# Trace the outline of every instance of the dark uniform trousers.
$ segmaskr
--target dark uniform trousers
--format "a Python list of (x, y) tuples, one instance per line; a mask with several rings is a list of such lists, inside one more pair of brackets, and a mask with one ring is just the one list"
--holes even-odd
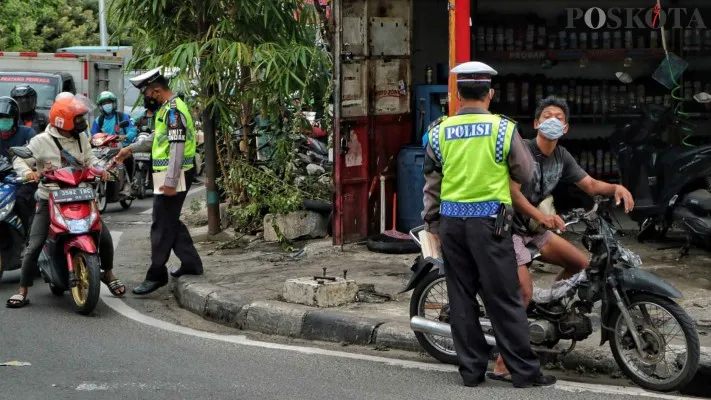
[(153, 199), (153, 206), (151, 232), (151, 246), (152, 252), (151, 265), (146, 275), (146, 280), (157, 282), (166, 282), (168, 278), (168, 272), (166, 266), (172, 250), (181, 261), (181, 269), (185, 272), (203, 273), (203, 267), (201, 259), (197, 252), (188, 229), (180, 219), (181, 210), (193, 180), (194, 168), (185, 172), (186, 191), (179, 192), (174, 196), (155, 195)]
[(459, 370), (465, 384), (475, 384), (484, 378), (491, 348), (486, 342), (479, 320), (479, 306), (475, 294), (480, 291), (493, 327), (498, 348), (514, 382), (528, 383), (540, 375), (540, 363), (531, 348), (528, 323), (520, 292), (513, 243), (510, 235), (500, 239), (493, 236), (495, 218), (455, 218), (442, 216), (439, 230), (450, 305), (450, 319), (453, 341), (459, 360)]

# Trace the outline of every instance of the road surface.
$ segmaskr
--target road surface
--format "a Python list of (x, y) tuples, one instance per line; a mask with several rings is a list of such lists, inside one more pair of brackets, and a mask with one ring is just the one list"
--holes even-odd
[[(156, 300), (143, 300), (130, 295), (126, 301), (113, 298), (105, 290), (94, 316), (84, 317), (72, 312), (68, 304), (69, 293), (62, 299), (53, 296), (46, 285), (37, 280), (30, 295), (32, 305), (20, 310), (0, 308), (0, 364), (18, 360), (20, 365), (3, 366), (0, 398), (5, 399), (190, 399), (464, 399), (543, 399), (550, 400), (589, 399), (614, 400), (666, 398), (679, 400), (683, 397), (646, 393), (634, 388), (561, 381), (553, 388), (515, 389), (505, 383), (489, 382), (478, 388), (461, 387), (458, 374), (452, 366), (376, 356), (363, 352), (345, 352), (328, 345), (290, 345), (258, 340), (213, 326), (200, 331), (170, 323), (184, 315), (146, 312)], [(133, 209), (120, 214), (109, 209), (107, 217), (115, 238), (118, 264), (128, 263), (137, 256), (130, 250), (130, 235), (144, 236), (148, 227), (150, 200), (137, 202)], [(0, 285), (0, 298), (4, 302), (16, 289), (18, 272), (8, 272)], [(180, 324), (203, 328), (187, 316)]]

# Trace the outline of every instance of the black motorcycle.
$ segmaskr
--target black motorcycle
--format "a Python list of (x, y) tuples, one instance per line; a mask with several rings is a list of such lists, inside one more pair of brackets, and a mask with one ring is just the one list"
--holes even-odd
[[(531, 343), (536, 352), (566, 354), (574, 349), (576, 342), (584, 340), (594, 332), (590, 317), (595, 303), (601, 302), (601, 345), (609, 341), (613, 356), (624, 373), (639, 386), (653, 391), (672, 391), (682, 389), (696, 374), (700, 356), (699, 338), (694, 322), (681, 306), (669, 299), (684, 297), (672, 285), (653, 274), (638, 268), (641, 262), (638, 256), (621, 245), (615, 237), (615, 229), (596, 211), (603, 200), (596, 199), (592, 211), (577, 209), (562, 217), (568, 226), (582, 221), (587, 228), (582, 235), (582, 243), (592, 255), (589, 267), (569, 280), (557, 282), (549, 289), (536, 288), (527, 312), (529, 320)], [(419, 256), (412, 268), (413, 274), (403, 293), (414, 289), (410, 304), (411, 327), (418, 341), (429, 354), (442, 362), (455, 364), (457, 360), (451, 337), (449, 306), (446, 283), (440, 259)], [(480, 322), (488, 344), (496, 346), (492, 325), (479, 297)], [(571, 345), (561, 350), (555, 346), (562, 340), (569, 340)], [(529, 248), (534, 259), (540, 256), (535, 248)], [(421, 227), (410, 232), (418, 243), (417, 232)], [(670, 343), (675, 338), (680, 339), (680, 343)]]
[(630, 218), (640, 225), (638, 239), (642, 241), (665, 237), (669, 229), (675, 224), (686, 232), (687, 242), (681, 249), (679, 254), (680, 258), (687, 253), (691, 244), (711, 250), (711, 156), (711, 145), (702, 139), (696, 147), (682, 144), (674, 145), (670, 133), (683, 122), (668, 108), (656, 105), (646, 105), (641, 110), (640, 117), (618, 125), (610, 139), (612, 151), (617, 158), (622, 185), (629, 189), (635, 199), (635, 207), (630, 213)]

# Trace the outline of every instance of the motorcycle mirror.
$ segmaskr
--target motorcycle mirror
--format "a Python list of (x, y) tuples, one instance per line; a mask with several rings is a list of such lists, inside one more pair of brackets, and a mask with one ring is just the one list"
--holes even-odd
[(119, 123), (119, 127), (122, 128), (126, 128), (130, 125), (129, 121), (123, 121)]
[(633, 79), (628, 73), (624, 72), (616, 72), (615, 74), (619, 81), (626, 84), (629, 84), (633, 82)]
[(706, 92), (700, 92), (695, 94), (694, 95), (693, 97), (696, 102), (703, 104), (711, 103), (711, 94), (710, 94)]
[(23, 159), (28, 159), (33, 157), (33, 153), (32, 152), (29, 148), (22, 146), (19, 146), (15, 147), (11, 147), (9, 150), (10, 154), (19, 157)]

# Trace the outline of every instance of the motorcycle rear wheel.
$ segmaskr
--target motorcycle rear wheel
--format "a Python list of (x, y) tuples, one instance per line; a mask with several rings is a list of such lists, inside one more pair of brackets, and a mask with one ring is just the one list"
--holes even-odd
[(61, 288), (54, 285), (50, 283), (49, 285), (51, 293), (54, 295), (58, 297), (60, 297), (64, 295), (64, 290)]
[[(433, 319), (431, 315), (427, 315), (428, 308), (437, 307), (433, 304), (425, 304), (432, 290), (438, 287), (442, 287), (446, 292), (446, 282), (445, 277), (436, 270), (429, 273), (415, 288), (412, 295), (410, 303), (410, 317), (417, 316), (429, 319)], [(414, 335), (426, 353), (443, 363), (458, 365), (458, 359), (451, 339), (440, 336), (415, 331)], [(446, 304), (440, 304), (440, 312), (437, 320), (448, 323), (450, 322), (447, 314), (446, 320), (442, 320), (444, 315), (442, 310), (448, 305), (447, 293), (443, 292), (443, 297)]]
[(96, 199), (97, 207), (100, 213), (104, 213), (107, 207), (107, 193), (106, 195), (107, 189), (107, 182), (99, 182), (96, 187)]
[(137, 189), (136, 191), (136, 195), (138, 199), (144, 199), (146, 196), (146, 188), (145, 179), (143, 171), (136, 171), (134, 181), (134, 185), (135, 185)]
[(121, 205), (123, 209), (128, 209), (131, 207), (133, 199), (128, 199), (126, 200), (120, 200), (120, 205)]
[(74, 267), (74, 271), (78, 281), (76, 286), (71, 288), (72, 298), (74, 306), (76, 312), (83, 315), (87, 315), (93, 312), (98, 302), (100, 293), (101, 277), (100, 262), (98, 254), (89, 254), (79, 250), (74, 255), (72, 259)]
[[(646, 338), (648, 349), (644, 351), (650, 359), (645, 361), (640, 361), (641, 367), (633, 367), (630, 360), (624, 358), (625, 351), (639, 356), (635, 350), (630, 350), (622, 347), (633, 347), (632, 340), (628, 336), (626, 328), (623, 333), (621, 327), (627, 325), (620, 311), (616, 310), (611, 319), (612, 322), (610, 328), (615, 329), (610, 340), (610, 348), (617, 363), (625, 374), (636, 384), (645, 389), (660, 392), (668, 392), (681, 389), (689, 383), (695, 375), (699, 365), (700, 351), (699, 337), (693, 320), (678, 304), (664, 297), (643, 293), (639, 293), (629, 296), (629, 312), (640, 310), (641, 305), (652, 305), (660, 308), (672, 318), (663, 320), (665, 325), (673, 318), (681, 329), (686, 343), (686, 359), (683, 368), (674, 376), (659, 382), (653, 382), (651, 378), (658, 379), (658, 367), (663, 362), (668, 373), (669, 367), (665, 354), (661, 354), (662, 359), (654, 359), (660, 357), (658, 346), (665, 350), (669, 345), (664, 337), (659, 337), (661, 333), (659, 327), (649, 327), (647, 322), (642, 320), (635, 320), (637, 331)], [(642, 369), (654, 368), (654, 372), (647, 377)], [(676, 358), (672, 364), (678, 366), (680, 356), (673, 352)], [(649, 315), (648, 307), (643, 307), (647, 315)], [(644, 321), (644, 325), (637, 324)]]

